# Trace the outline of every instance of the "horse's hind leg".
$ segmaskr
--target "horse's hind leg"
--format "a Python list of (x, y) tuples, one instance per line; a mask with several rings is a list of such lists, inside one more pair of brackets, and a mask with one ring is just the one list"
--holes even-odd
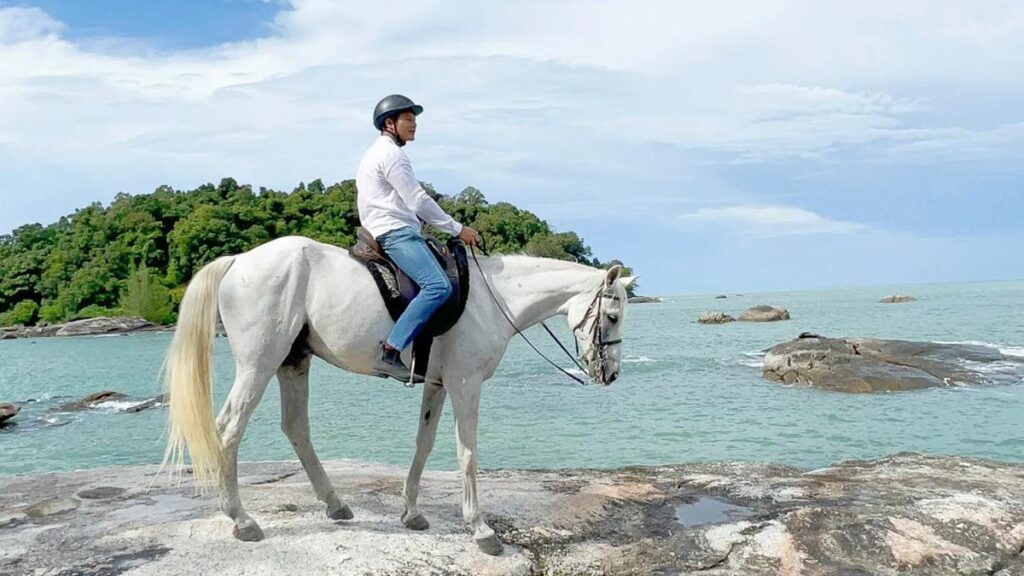
[(246, 513), (240, 499), (238, 487), (237, 468), (238, 448), (248, 422), (255, 408), (259, 402), (274, 371), (260, 371), (238, 366), (235, 382), (217, 420), (218, 429), (223, 443), (224, 467), (221, 474), (221, 510), (236, 523), (232, 532), (236, 538), (245, 541), (256, 541), (263, 539), (263, 533), (257, 522)]
[(425, 530), (429, 527), (429, 523), (417, 509), (417, 501), (421, 476), (425, 465), (434, 445), (438, 423), (441, 415), (446, 394), (442, 386), (426, 383), (424, 386), (417, 438), (416, 453), (405, 483), (403, 494), (405, 501), (405, 509), (402, 515), (403, 524), (408, 528), (414, 530)]
[(307, 354), (303, 359), (287, 362), (278, 369), (277, 374), (280, 386), (282, 413), (281, 428), (290, 441), (312, 484), (317, 497), (327, 505), (327, 516), (333, 520), (346, 520), (354, 518), (351, 509), (339, 499), (311, 444), (308, 411), (308, 381), (310, 358)]

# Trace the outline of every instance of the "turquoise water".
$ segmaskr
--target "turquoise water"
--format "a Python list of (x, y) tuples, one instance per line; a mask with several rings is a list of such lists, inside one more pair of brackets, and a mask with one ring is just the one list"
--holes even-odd
[[(514, 341), (496, 376), (486, 384), (482, 402), (479, 443), (482, 468), (611, 467), (715, 460), (775, 461), (805, 467), (820, 467), (841, 459), (874, 457), (906, 450), (1024, 461), (1024, 377), (1014, 371), (1005, 385), (865, 395), (846, 395), (771, 383), (760, 378), (759, 351), (809, 330), (823, 335), (986, 343), (1024, 360), (1024, 282), (910, 286), (744, 295), (716, 301), (711, 295), (673, 296), (666, 303), (631, 306), (627, 321), (622, 378), (608, 388), (582, 387), (554, 371), (520, 341)], [(160, 462), (165, 412), (159, 408), (135, 414), (117, 413), (115, 405), (77, 413), (47, 413), (48, 408), (99, 390), (117, 390), (139, 399), (160, 393), (157, 376), (170, 334), (0, 341), (0, 401), (26, 402), (15, 426), (0, 429), (0, 474), (69, 470), (101, 466)], [(311, 373), (311, 417), (314, 443), (323, 459), (349, 458), (408, 466), (414, 450), (420, 391), (380, 379), (352, 376), (317, 360)], [(272, 382), (248, 429), (240, 454), (247, 460), (294, 459), (290, 446), (279, 429), (279, 393)], [(722, 310), (736, 316), (746, 308), (760, 303), (783, 306), (792, 313), (792, 322), (700, 326), (694, 321), (702, 310)], [(445, 411), (430, 468), (457, 468), (450, 405)], [(217, 339), (216, 397), (223, 401), (234, 374), (227, 340)], [(915, 295), (920, 301), (898, 305), (878, 304), (879, 298), (898, 291)], [(543, 349), (555, 351), (540, 331), (529, 332)], [(566, 334), (562, 319), (552, 321)]]

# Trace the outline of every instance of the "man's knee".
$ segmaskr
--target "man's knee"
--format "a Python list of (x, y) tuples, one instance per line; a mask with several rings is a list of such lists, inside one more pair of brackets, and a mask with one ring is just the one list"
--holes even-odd
[(449, 280), (446, 276), (442, 276), (437, 279), (428, 285), (423, 287), (423, 291), (432, 298), (441, 301), (443, 301), (450, 297), (452, 290), (452, 286)]

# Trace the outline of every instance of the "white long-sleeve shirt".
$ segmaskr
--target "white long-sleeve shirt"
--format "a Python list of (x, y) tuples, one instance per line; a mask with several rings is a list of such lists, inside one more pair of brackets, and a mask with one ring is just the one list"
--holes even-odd
[(356, 179), (358, 211), (361, 223), (375, 238), (389, 231), (408, 226), (418, 230), (420, 226), (419, 219), (449, 234), (458, 235), (463, 226), (446, 213), (426, 192), (415, 177), (410, 161), (405, 153), (389, 136), (381, 135), (364, 155), (358, 167)]

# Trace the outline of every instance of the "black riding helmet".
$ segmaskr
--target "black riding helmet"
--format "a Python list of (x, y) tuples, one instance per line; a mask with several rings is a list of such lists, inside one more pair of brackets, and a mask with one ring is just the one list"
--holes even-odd
[(395, 94), (385, 97), (377, 104), (374, 110), (373, 123), (377, 130), (383, 130), (386, 118), (404, 111), (411, 111), (414, 115), (418, 115), (423, 112), (423, 107), (416, 104), (406, 96)]

